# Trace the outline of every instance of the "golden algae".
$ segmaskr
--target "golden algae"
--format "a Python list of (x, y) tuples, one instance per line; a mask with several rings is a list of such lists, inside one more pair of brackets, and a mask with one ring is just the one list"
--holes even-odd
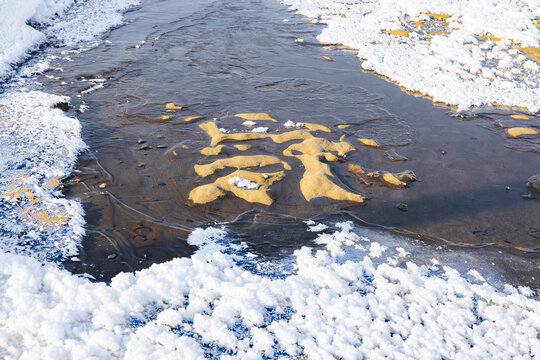
[(275, 164), (282, 164), (286, 170), (292, 170), (289, 164), (275, 156), (267, 155), (253, 155), (251, 156), (238, 156), (217, 160), (209, 164), (200, 165), (198, 164), (194, 166), (195, 172), (202, 177), (206, 177), (215, 173), (215, 171), (229, 167), (237, 168), (238, 169), (252, 167), (262, 167)]
[(523, 127), (514, 127), (506, 130), (508, 135), (514, 138), (516, 138), (522, 135), (534, 135), (538, 134), (538, 131), (534, 129)]
[(183, 107), (179, 105), (175, 105), (175, 104), (171, 102), (172, 103), (167, 103), (165, 107), (167, 108), (165, 109), (176, 110), (181, 110)]
[(357, 140), (363, 145), (369, 147), (380, 148), (380, 145), (374, 140), (363, 138), (361, 138)]
[(265, 113), (238, 113), (240, 114), (236, 114), (233, 116), (238, 117), (246, 120), (257, 121), (263, 121), (267, 120), (275, 122), (277, 121)]
[(201, 150), (200, 151), (201, 154), (209, 156), (212, 155), (216, 155), (221, 154), (224, 145), (219, 145), (215, 147), (206, 147)]

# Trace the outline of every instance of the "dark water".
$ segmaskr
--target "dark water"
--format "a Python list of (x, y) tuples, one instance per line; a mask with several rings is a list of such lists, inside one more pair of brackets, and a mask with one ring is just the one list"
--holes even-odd
[[(525, 185), (530, 176), (540, 173), (538, 139), (509, 140), (500, 124), (520, 123), (504, 111), (478, 110), (474, 116), (460, 118), (449, 108), (433, 105), (430, 100), (406, 94), (398, 86), (363, 71), (353, 52), (318, 44), (315, 39), (323, 25), (307, 26), (308, 21), (291, 13), (276, 1), (185, 1), (145, 1), (140, 9), (126, 15), (130, 23), (110, 33), (107, 43), (80, 54), (69, 54), (72, 62), (62, 62), (63, 71), (51, 71), (42, 79), (48, 88), (73, 97), (72, 112), (84, 103), (90, 109), (78, 115), (89, 151), (81, 156), (74, 178), (65, 181), (67, 196), (82, 198), (89, 230), (78, 262), (65, 264), (75, 272), (86, 272), (106, 279), (121, 271), (132, 271), (194, 251), (184, 241), (192, 228), (216, 222), (234, 222), (228, 227), (261, 254), (276, 255), (309, 243), (315, 235), (307, 235), (301, 221), (315, 216), (319, 220), (353, 219), (394, 229), (431, 242), (471, 247), (470, 251), (489, 245), (528, 260), (531, 268), (510, 270), (525, 273), (529, 283), (540, 265), (540, 201), (521, 198), (529, 192)], [(335, 142), (342, 136), (357, 149), (342, 161), (329, 163), (340, 185), (370, 198), (363, 204), (322, 198), (307, 202), (300, 192), (299, 181), (304, 170), (298, 159), (281, 154), (288, 145), (264, 140), (237, 143), (253, 146), (243, 153), (228, 143), (223, 155), (205, 156), (198, 151), (210, 145), (210, 138), (198, 125), (215, 119), (219, 127), (246, 132), (235, 113), (265, 112), (279, 122), (260, 121), (257, 126), (268, 126), (271, 133), (287, 131), (281, 126), (286, 120), (323, 124), (333, 132), (315, 134)], [(207, 178), (198, 177), (192, 166), (235, 155), (274, 155), (292, 164), (284, 179), (271, 186), (276, 201), (270, 206), (252, 204), (231, 195), (205, 205), (195, 205), (187, 198), (191, 190), (234, 171), (226, 168)], [(348, 171), (349, 164), (390, 172), (413, 171), (417, 179), (409, 188), (398, 190), (382, 186), (368, 186)], [(360, 146), (358, 138), (375, 139), (384, 149)], [(184, 109), (168, 113), (165, 104), (173, 101)], [(283, 167), (272, 165), (257, 171), (279, 171)], [(101, 89), (87, 92), (97, 81), (104, 81)], [(201, 116), (198, 120), (186, 124), (184, 117)], [(540, 119), (533, 117), (528, 124), (539, 125)], [(398, 210), (398, 204), (405, 204), (408, 211)], [(326, 55), (335, 61), (323, 60)]]

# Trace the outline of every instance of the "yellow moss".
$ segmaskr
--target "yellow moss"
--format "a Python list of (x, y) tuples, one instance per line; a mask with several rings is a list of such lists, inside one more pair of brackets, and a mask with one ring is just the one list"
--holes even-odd
[(48, 188), (53, 188), (57, 187), (62, 184), (58, 181), (58, 180), (63, 177), (63, 175), (59, 175), (59, 176), (54, 177), (50, 179), (49, 180), (45, 185), (45, 188), (50, 189)]
[(350, 164), (348, 170), (359, 178), (363, 182), (367, 185), (380, 186), (385, 186), (392, 189), (404, 189), (408, 187), (410, 183), (416, 180), (414, 173), (407, 171), (395, 174), (384, 171), (369, 171), (355, 164)]
[(4, 106), (0, 108), (0, 111), (7, 111), (7, 107)]
[(496, 42), (501, 40), (501, 38), (499, 38), (491, 36), (477, 36), (478, 40), (487, 41), (494, 41)]
[[(310, 202), (312, 198), (325, 197), (337, 200), (347, 200), (357, 202), (363, 202), (365, 198), (359, 194), (351, 192), (336, 184), (337, 180), (331, 171), (330, 166), (326, 163), (321, 162), (322, 159), (329, 161), (337, 161), (348, 153), (355, 150), (353, 146), (344, 141), (336, 142), (332, 142), (326, 139), (320, 138), (309, 138), (300, 143), (293, 144), (283, 151), (283, 155), (298, 158), (304, 166), (305, 170), (302, 178), (300, 181), (300, 189), (306, 200)], [(301, 155), (296, 155), (297, 151)], [(337, 153), (337, 156), (332, 153), (333, 152)]]
[(251, 145), (243, 144), (240, 144), (236, 145), (232, 145), (240, 151), (245, 151), (251, 148)]
[(17, 199), (21, 199), (23, 195), (25, 195), (28, 191), (29, 193), (29, 188), (25, 188), (18, 190), (14, 190), (7, 192), (4, 193), (3, 196), (8, 197), (13, 197)]
[(310, 123), (304, 123), (304, 126), (311, 131), (318, 131), (318, 130), (326, 132), (333, 132), (329, 128), (323, 125), (316, 124)]
[(180, 148), (185, 149), (189, 149), (189, 146), (185, 145), (181, 145), (183, 146)]
[[(253, 203), (260, 203), (266, 205), (271, 205), (273, 201), (268, 192), (268, 187), (273, 183), (282, 179), (286, 174), (282, 171), (271, 173), (262, 174), (243, 170), (237, 170), (231, 174), (219, 178), (213, 183), (200, 186), (192, 190), (189, 195), (189, 199), (195, 203), (200, 204), (204, 204), (213, 201), (226, 194), (226, 191), (232, 192), (236, 196), (246, 201)], [(259, 184), (259, 188), (247, 190), (228, 183), (229, 179), (236, 176)]]
[(387, 34), (399, 36), (405, 37), (409, 37), (409, 32), (406, 30), (382, 30), (382, 32)]
[(262, 121), (267, 120), (275, 122), (277, 121), (265, 113), (241, 113), (233, 115), (236, 117), (239, 117), (246, 120), (257, 121)]
[(380, 146), (376, 141), (369, 139), (361, 138), (357, 140), (363, 145), (369, 147), (380, 148)]
[(224, 146), (225, 145), (219, 145), (215, 147), (206, 147), (201, 150), (200, 151), (201, 154), (209, 156), (212, 155), (216, 155), (220, 154)]
[(163, 115), (162, 117), (161, 115), (161, 120), (170, 120), (171, 118), (171, 116)]
[(322, 58), (327, 61), (335, 61), (333, 59), (327, 56), (323, 56)]
[(191, 116), (193, 117), (188, 117), (184, 118), (184, 121), (187, 122), (191, 122), (193, 121), (201, 118), (201, 116)]
[(442, 31), (425, 31), (429, 34), (436, 35), (448, 35), (448, 32)]
[(315, 25), (315, 23), (304, 23), (303, 25), (311, 26)]
[(526, 120), (531, 119), (528, 116), (524, 115), (516, 114), (511, 115), (509, 116), (515, 119), (519, 119)]
[(441, 21), (445, 21), (453, 15), (444, 14), (430, 13), (424, 13), (425, 15), (435, 19), (436, 20)]
[(304, 129), (291, 131), (279, 134), (253, 133), (238, 133), (224, 134), (220, 132), (217, 126), (214, 122), (207, 122), (199, 125), (211, 138), (211, 146), (215, 146), (221, 142), (229, 140), (234, 141), (239, 141), (256, 140), (269, 138), (276, 143), (281, 143), (293, 140), (300, 140), (314, 137), (309, 131)]
[(178, 153), (175, 151), (172, 152), (173, 156), (178, 157)]
[(177, 110), (181, 110), (183, 107), (179, 105), (175, 105), (175, 104), (171, 102), (172, 103), (167, 103), (166, 106), (167, 109)]
[(519, 49), (520, 51), (532, 54), (535, 54), (540, 53), (540, 47), (518, 47), (518, 51)]
[(46, 227), (48, 227), (52, 225), (60, 225), (66, 222), (68, 217), (64, 216), (65, 212), (59, 215), (51, 215), (46, 212), (47, 211), (43, 211), (41, 212), (34, 213), (33, 212), (32, 217)]
[(349, 124), (342, 124), (337, 126), (339, 130), (340, 129), (344, 129), (350, 126)]
[(421, 28), (425, 27), (425, 26), (424, 22), (420, 21), (412, 21), (412, 25), (413, 24), (418, 27), (422, 27)]
[(338, 15), (343, 18), (347, 18), (347, 16), (345, 14), (341, 13)]
[(526, 57), (536, 62), (540, 62), (540, 54), (536, 54), (538, 55), (523, 55)]
[(538, 134), (538, 131), (530, 128), (522, 127), (513, 127), (515, 128), (511, 128), (507, 129), (507, 134), (512, 137), (514, 138), (518, 137), (522, 135), (534, 135)]
[(278, 157), (269, 155), (254, 155), (252, 156), (238, 156), (217, 160), (209, 164), (199, 165), (194, 165), (195, 172), (202, 177), (206, 177), (216, 172), (215, 171), (229, 167), (237, 168), (238, 169), (252, 167), (262, 167), (275, 164), (282, 164), (286, 170), (291, 170), (290, 166), (287, 162), (281, 161)]

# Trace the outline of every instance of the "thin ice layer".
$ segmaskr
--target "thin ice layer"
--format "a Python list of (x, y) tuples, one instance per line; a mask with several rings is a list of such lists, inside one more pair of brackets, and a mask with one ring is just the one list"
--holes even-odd
[(54, 260), (62, 256), (74, 255), (78, 252), (77, 247), (84, 233), (83, 226), (83, 211), (80, 203), (63, 198), (58, 188), (62, 178), (70, 174), (77, 155), (85, 146), (80, 136), (81, 127), (77, 119), (68, 116), (61, 110), (52, 107), (59, 102), (67, 102), (68, 98), (35, 91), (12, 91), (0, 97), (0, 250), (25, 254), (48, 260)]
[(112, 27), (120, 25), (122, 21), (122, 12), (137, 4), (139, 0), (90, 0), (73, 4), (74, 0), (3, 0), (0, 7), (0, 80), (6, 77), (11, 73), (13, 66), (24, 60), (30, 51), (37, 50), (39, 46), (48, 41), (58, 44), (72, 45), (78, 42), (91, 40), (100, 35)]
[(319, 19), (327, 26), (318, 37), (321, 42), (343, 44), (358, 50), (358, 57), (365, 59), (361, 67), (387, 77), (409, 90), (421, 93), (431, 97), (436, 101), (458, 106), (461, 111), (475, 105), (503, 105), (524, 107), (533, 112), (540, 110), (540, 54), (540, 1), (480, 0), (366, 0), (362, 1), (322, 0), (281, 0), (302, 15)]
[[(452, 358), (528, 358), (540, 352), (540, 303), (527, 295), (527, 291), (507, 286), (501, 292), (471, 275), (469, 280), (450, 267), (420, 266), (402, 260), (405, 255), (402, 249), (387, 249), (353, 233), (351, 223), (340, 223), (341, 230), (319, 236), (316, 242), (326, 247), (318, 251), (305, 247), (297, 251), (289, 264), (265, 262), (232, 243), (223, 229), (196, 229), (187, 240), (200, 248), (192, 257), (177, 259), (134, 273), (123, 273), (114, 278), (110, 284), (94, 283), (50, 265), (43, 266), (32, 258), (0, 253), (0, 356), (7, 359), (47, 357), (57, 359), (71, 358), (182, 359), (216, 358), (227, 359), (275, 359), (285, 357), (314, 359), (378, 357), (394, 357), (431, 359)], [(388, 257), (387, 261), (374, 261), (381, 254)], [(347, 259), (346, 254), (356, 253), (355, 260)]]

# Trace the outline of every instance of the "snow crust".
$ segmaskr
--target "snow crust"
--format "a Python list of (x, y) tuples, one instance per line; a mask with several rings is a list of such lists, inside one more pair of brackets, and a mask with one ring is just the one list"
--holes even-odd
[(72, 45), (81, 41), (92, 40), (114, 26), (122, 24), (122, 12), (137, 4), (139, 0), (90, 0), (82, 2), (71, 0), (3, 0), (1, 4), (0, 19), (0, 80), (10, 75), (14, 66), (26, 59), (29, 52), (37, 50), (39, 46), (48, 41), (53, 42), (57, 45)]
[[(536, 27), (540, 12), (540, 1), (482, 0), (328, 0), (281, 0), (302, 15), (317, 19), (327, 26), (317, 38), (323, 43), (342, 44), (358, 50), (358, 57), (363, 59), (362, 68), (384, 75), (409, 90), (429, 96), (436, 101), (458, 106), (458, 110), (465, 110), (473, 106), (489, 105), (494, 104), (525, 107), (532, 112), (540, 111), (540, 87), (539, 64), (518, 47), (540, 47), (540, 28)], [(452, 15), (444, 22), (431, 17), (429, 13)], [(390, 30), (408, 30), (408, 37), (382, 32)], [(419, 27), (413, 22), (422, 22), (425, 27)], [(498, 37), (501, 41), (490, 41)]]
[(84, 233), (83, 211), (79, 202), (64, 199), (58, 189), (61, 179), (70, 174), (78, 153), (86, 147), (80, 136), (81, 127), (77, 119), (68, 116), (61, 110), (52, 107), (59, 102), (69, 102), (68, 98), (35, 91), (11, 91), (0, 97), (0, 250), (36, 256), (43, 260), (53, 260), (76, 254), (78, 245)]
[(426, 359), (455, 358), (529, 358), (540, 352), (540, 303), (508, 285), (501, 292), (486, 283), (464, 277), (448, 266), (420, 266), (401, 260), (399, 250), (384, 250), (395, 264), (377, 263), (361, 248), (369, 242), (352, 232), (352, 223), (342, 223), (340, 229), (331, 234), (321, 234), (316, 241), (325, 247), (316, 250), (306, 247), (296, 251), (288, 264), (265, 261), (236, 244), (222, 228), (196, 229), (187, 240), (199, 248), (192, 257), (177, 259), (134, 273), (124, 273), (115, 277), (109, 285), (73, 275), (50, 264), (44, 266), (34, 259), (0, 252), (0, 356), (5, 359), (24, 358), (54, 358), (199, 359), (205, 357), (226, 359), (331, 358), (354, 359), (365, 357), (419, 358)]

